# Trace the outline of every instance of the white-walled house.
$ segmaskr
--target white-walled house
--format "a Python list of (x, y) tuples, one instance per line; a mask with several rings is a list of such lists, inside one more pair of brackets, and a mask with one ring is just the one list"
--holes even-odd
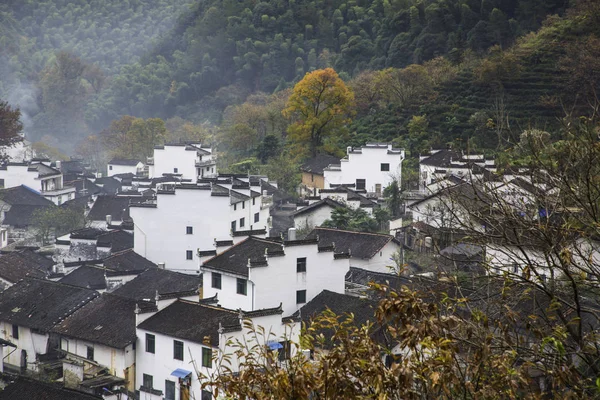
[(136, 384), (141, 400), (161, 400), (208, 399), (212, 398), (211, 393), (200, 389), (202, 375), (217, 374), (221, 372), (221, 365), (219, 361), (224, 354), (232, 355), (231, 369), (235, 372), (238, 368), (238, 361), (233, 354), (235, 349), (226, 345), (237, 340), (243, 341), (250, 333), (243, 325), (243, 321), (248, 320), (256, 327), (260, 326), (272, 335), (257, 337), (258, 344), (280, 349), (280, 356), (283, 360), (289, 355), (291, 346), (287, 345), (288, 341), (298, 342), (299, 323), (284, 324), (282, 320), (282, 309), (278, 307), (250, 312), (227, 309), (214, 304), (214, 300), (208, 299), (200, 303), (178, 300), (164, 308), (160, 305), (155, 309), (145, 313), (141, 311), (138, 315), (140, 322), (137, 327)]
[(346, 158), (340, 160), (340, 165), (331, 165), (324, 169), (324, 184), (325, 190), (335, 185), (350, 184), (355, 184), (356, 189), (378, 194), (378, 197), (382, 195), (384, 189), (395, 179), (401, 184), (402, 162), (405, 157), (405, 153), (403, 149), (399, 149), (393, 148), (391, 144), (383, 143), (368, 143), (360, 148), (354, 148), (348, 147)]
[(234, 240), (238, 241), (249, 235), (266, 235), (269, 215), (269, 208), (263, 204), (259, 186), (256, 190), (247, 181), (245, 185), (236, 178), (229, 177), (225, 179), (197, 185), (193, 184), (183, 184), (170, 186), (157, 191), (156, 199), (147, 203), (133, 204), (129, 207), (134, 226), (134, 248), (137, 253), (158, 264), (164, 264), (167, 269), (194, 274), (198, 272), (198, 264), (197, 251), (213, 250), (216, 241)]
[(126, 174), (130, 173), (134, 175), (139, 175), (143, 174), (144, 170), (144, 163), (139, 160), (133, 159), (124, 159), (114, 158), (108, 162), (107, 167), (107, 176), (109, 177), (115, 175), (122, 174)]
[(38, 192), (44, 197), (58, 205), (75, 198), (76, 187), (68, 186), (63, 185), (63, 176), (60, 170), (50, 167), (49, 162), (45, 163), (36, 161), (29, 163), (8, 163), (0, 167), (0, 187), (6, 188), (10, 188), (24, 185)]
[(40, 366), (40, 356), (47, 354), (54, 346), (49, 342), (51, 329), (68, 316), (90, 301), (100, 295), (95, 291), (40, 279), (28, 278), (10, 287), (0, 294), (0, 330), (3, 339), (10, 341), (17, 346), (17, 350), (5, 356), (4, 365), (10, 364), (14, 370), (26, 370), (37, 371)]
[(298, 210), (293, 214), (294, 226), (297, 229), (305, 229), (312, 230), (312, 228), (319, 226), (332, 217), (331, 216), (332, 212), (337, 208), (342, 208), (347, 206), (345, 204), (334, 200), (330, 198), (325, 198), (320, 200)]
[(401, 244), (394, 236), (376, 233), (369, 233), (349, 231), (329, 228), (317, 227), (305, 238), (310, 239), (318, 240), (318, 245), (320, 249), (331, 248), (336, 252), (340, 252), (348, 255), (350, 267), (354, 267), (372, 271), (386, 273), (393, 272), (397, 268), (395, 257), (401, 249)]
[(184, 179), (190, 180), (195, 183), (199, 178), (213, 178), (217, 176), (216, 156), (211, 147), (202, 145), (201, 143), (168, 143), (162, 146), (155, 146), (153, 158), (148, 162), (149, 166), (149, 177), (152, 178), (160, 177), (171, 174), (177, 175)]
[(204, 283), (203, 292), (205, 297), (218, 296), (219, 303), (226, 307), (237, 309), (252, 310), (274, 307), (280, 304), (285, 314), (290, 315), (324, 289), (344, 293), (344, 278), (350, 267), (349, 253), (336, 253), (332, 246), (320, 247), (317, 240), (297, 240), (280, 242), (250, 237), (206, 261), (199, 267), (204, 275)]
[(62, 364), (69, 364), (64, 370), (64, 380), (87, 390), (90, 381), (102, 372), (106, 372), (103, 386), (95, 389), (101, 394), (103, 388), (114, 391), (122, 387), (130, 391), (135, 391), (135, 382), (136, 300), (105, 293), (86, 304), (54, 327), (51, 333), (58, 336), (60, 352), (66, 356)]

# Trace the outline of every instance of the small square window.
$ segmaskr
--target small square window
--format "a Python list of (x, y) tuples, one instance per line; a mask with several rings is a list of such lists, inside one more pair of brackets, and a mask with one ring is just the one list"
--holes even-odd
[(220, 273), (212, 272), (211, 276), (212, 278), (212, 288), (220, 289), (222, 288), (221, 281), (221, 275)]
[(152, 389), (153, 387), (153, 375), (143, 374), (143, 381), (142, 385), (146, 388)]
[(356, 190), (365, 190), (366, 186), (366, 180), (364, 179), (356, 179), (356, 184), (355, 186)]
[(19, 332), (18, 325), (12, 325), (12, 337), (15, 339), (19, 339)]
[(146, 352), (155, 354), (155, 335), (146, 333)]
[(245, 218), (240, 218), (240, 228), (243, 228), (245, 225)]
[(255, 223), (259, 222), (260, 215), (258, 214), (260, 213), (255, 213), (254, 216), (254, 221)]
[(183, 361), (184, 357), (184, 347), (183, 342), (176, 340), (174, 340), (173, 354), (173, 358), (179, 360)]
[(94, 348), (91, 346), (86, 346), (87, 350), (87, 353), (86, 358), (93, 361), (94, 359)]
[(192, 260), (193, 258), (193, 251), (191, 250), (186, 250), (186, 260)]
[(297, 273), (307, 272), (306, 271), (306, 257), (302, 257), (304, 258), (297, 258)]
[(212, 366), (212, 349), (203, 347), (202, 350), (202, 366), (204, 367), (211, 368)]
[(297, 304), (301, 304), (306, 303), (306, 290), (298, 290), (296, 294), (296, 300)]
[(247, 282), (246, 280), (241, 278), (237, 278), (237, 294), (246, 295), (247, 295)]
[(381, 163), (381, 171), (389, 171), (390, 169), (390, 167), (389, 163)]
[(191, 226), (187, 226), (186, 229), (186, 234), (190, 235), (193, 234), (193, 227)]
[(173, 169), (174, 173), (178, 173), (178, 168), (175, 168)]

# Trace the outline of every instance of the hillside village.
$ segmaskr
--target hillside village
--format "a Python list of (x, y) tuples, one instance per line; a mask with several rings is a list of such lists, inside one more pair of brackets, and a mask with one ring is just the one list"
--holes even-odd
[[(433, 149), (420, 157), (418, 189), (403, 192), (400, 211), (375, 232), (345, 230), (329, 224), (341, 210), (362, 210), (368, 217), (390, 207), (388, 186), (401, 183), (405, 152), (388, 143), (368, 143), (358, 148), (349, 147), (343, 159), (319, 153), (301, 166), (300, 200), (294, 202), (267, 176), (219, 173), (214, 147), (192, 142), (160, 145), (147, 160), (111, 159), (104, 177), (81, 160), (55, 161), (24, 156), (0, 167), (1, 190), (0, 307), (0, 371), (12, 381), (0, 395), (0, 400), (29, 391), (58, 391), (55, 398), (154, 399), (184, 400), (214, 398), (210, 387), (202, 385), (207, 376), (234, 372), (241, 361), (234, 359), (227, 372), (217, 360), (232, 351), (231, 343), (257, 336), (249, 326), (262, 327), (270, 334), (255, 338), (283, 363), (297, 352), (313, 354), (290, 344), (301, 343), (302, 325), (324, 310), (355, 314), (357, 324), (372, 321), (377, 297), (369, 288), (370, 281), (414, 288), (435, 287), (457, 277), (468, 283), (461, 289), (475, 300), (481, 294), (474, 283), (483, 276), (488, 278), (487, 290), (503, 290), (490, 284), (495, 277), (533, 275), (536, 283), (562, 279), (547, 260), (550, 255), (534, 243), (524, 244), (522, 234), (496, 235), (494, 231), (514, 229), (509, 219), (486, 218), (499, 210), (537, 223), (561, 212), (554, 202), (559, 188), (541, 179), (540, 171), (506, 170), (499, 174), (495, 161), (482, 154), (468, 154), (451, 148)], [(40, 231), (39, 214), (66, 211), (81, 216), (84, 225), (63, 235)], [(599, 258), (598, 243), (583, 235), (570, 238), (571, 251), (592, 264)], [(381, 363), (391, 365), (403, 346), (373, 334), (390, 352), (381, 356)], [(484, 233), (490, 241), (479, 241), (473, 232)], [(47, 381), (60, 382), (63, 389), (48, 385)], [(595, 300), (587, 306), (600, 310)], [(543, 375), (535, 380), (543, 388)], [(596, 279), (591, 270), (585, 279)]]

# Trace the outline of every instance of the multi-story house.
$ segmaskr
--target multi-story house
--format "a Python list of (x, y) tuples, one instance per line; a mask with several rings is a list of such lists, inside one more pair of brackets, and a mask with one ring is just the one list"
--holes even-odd
[(204, 146), (200, 143), (168, 143), (164, 145), (155, 147), (153, 157), (148, 160), (149, 172), (149, 177), (152, 178), (162, 177), (164, 175), (178, 175), (183, 179), (195, 182), (200, 178), (211, 178), (217, 176), (216, 156), (210, 146)]

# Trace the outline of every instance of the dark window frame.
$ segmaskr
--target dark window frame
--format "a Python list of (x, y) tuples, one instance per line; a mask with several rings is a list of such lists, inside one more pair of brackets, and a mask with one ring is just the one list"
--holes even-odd
[(193, 251), (191, 250), (186, 250), (186, 260), (193, 260)]
[(202, 367), (211, 368), (212, 368), (212, 348), (202, 347)]
[(307, 261), (306, 257), (301, 257), (297, 258), (297, 266), (296, 264), (297, 273), (301, 273), (306, 272), (307, 262)]
[(12, 326), (12, 337), (15, 339), (19, 339), (19, 326), (14, 324)]
[(214, 288), (218, 289), (222, 289), (222, 274), (216, 272), (212, 272), (211, 275), (211, 287)]
[(366, 188), (366, 179), (356, 179), (355, 185), (355, 189), (358, 190), (365, 190)]
[(381, 163), (380, 166), (380, 171), (385, 172), (389, 172), (390, 170), (390, 164), (388, 163)]
[(146, 388), (151, 389), (153, 389), (153, 376), (148, 374), (143, 374), (142, 385), (143, 386)]
[(254, 223), (255, 223), (259, 222), (260, 218), (260, 212), (259, 214), (258, 212), (254, 214)]
[(94, 347), (92, 346), (86, 346), (86, 358), (89, 360), (94, 361)]
[(183, 361), (184, 359), (184, 343), (181, 341), (177, 340), (173, 340), (173, 358), (177, 360)]
[(246, 280), (242, 278), (237, 278), (236, 281), (236, 290), (237, 294), (244, 295), (246, 296), (247, 294), (247, 280)]
[(145, 341), (145, 349), (147, 353), (150, 353), (155, 354), (156, 348), (156, 340), (155, 335), (147, 333), (146, 332)]
[(303, 290), (297, 290), (296, 293), (296, 304), (305, 304), (306, 302), (306, 291), (305, 289)]
[(176, 385), (175, 381), (165, 380), (165, 395), (164, 399), (167, 400), (175, 400)]
[(240, 222), (239, 224), (240, 228), (244, 228), (245, 226), (245, 217), (241, 217), (243, 218), (240, 218)]
[(186, 226), (186, 234), (188, 235), (192, 235), (193, 233), (193, 226)]

